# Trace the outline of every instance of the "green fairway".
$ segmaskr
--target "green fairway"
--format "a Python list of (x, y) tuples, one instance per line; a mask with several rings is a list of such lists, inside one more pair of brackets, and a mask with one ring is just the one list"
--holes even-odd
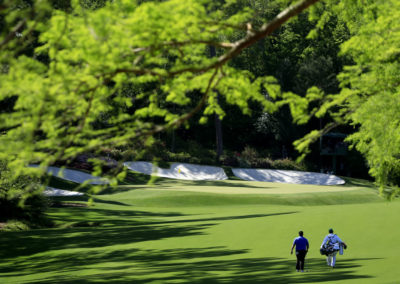
[[(400, 228), (398, 221), (400, 201), (388, 202), (379, 197), (376, 190), (369, 183), (351, 180), (344, 186), (332, 187), (234, 181), (198, 182), (167, 180), (160, 179), (152, 186), (131, 182), (96, 197), (94, 205), (89, 207), (76, 206), (85, 203), (86, 197), (65, 197), (55, 198), (70, 205), (51, 208), (49, 214), (56, 224), (57, 228), (14, 232), (0, 232), (0, 283), (326, 283), (399, 283), (400, 273), (398, 267)], [(319, 247), (330, 226), (349, 245), (345, 254), (337, 257), (337, 267), (334, 271), (325, 265), (325, 258), (319, 254)], [(290, 254), (290, 247), (299, 230), (303, 230), (310, 243), (310, 251), (306, 259), (306, 273), (295, 273), (295, 256)]]

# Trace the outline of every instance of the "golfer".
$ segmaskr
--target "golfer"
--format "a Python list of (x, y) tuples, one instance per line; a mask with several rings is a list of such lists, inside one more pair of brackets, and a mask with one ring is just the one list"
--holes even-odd
[(293, 244), (291, 248), (291, 254), (293, 254), (293, 250), (295, 246), (296, 248), (296, 256), (297, 260), (296, 265), (296, 271), (299, 272), (299, 271), (304, 272), (304, 267), (305, 257), (307, 253), (309, 248), (309, 244), (308, 240), (304, 237), (303, 236), (303, 231), (299, 231), (299, 237), (295, 238)]
[(321, 245), (321, 249), (323, 249), (326, 251), (327, 261), (327, 265), (332, 267), (333, 268), (335, 267), (336, 261), (336, 256), (337, 252), (343, 248), (347, 248), (347, 245), (335, 234), (334, 233), (333, 229), (329, 229), (329, 234), (325, 236), (325, 237)]

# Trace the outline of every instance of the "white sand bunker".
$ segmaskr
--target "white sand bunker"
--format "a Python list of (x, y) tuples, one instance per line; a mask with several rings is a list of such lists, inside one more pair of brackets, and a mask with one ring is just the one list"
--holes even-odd
[[(47, 169), (47, 173), (54, 176), (67, 180), (78, 183), (83, 183), (87, 181), (90, 184), (108, 184), (109, 182), (107, 179), (94, 176), (80, 171), (68, 169), (63, 169), (55, 167), (48, 167)], [(38, 167), (38, 165), (31, 165), (31, 167)]]
[(223, 180), (228, 179), (223, 169), (219, 167), (209, 166), (205, 166), (192, 164), (180, 163), (173, 163), (169, 169), (165, 169), (154, 166), (152, 163), (148, 162), (138, 161), (140, 162), (127, 162), (123, 164), (130, 170), (150, 175), (152, 174), (161, 177), (171, 178), (175, 179), (192, 180)]
[(84, 193), (73, 191), (64, 190), (50, 187), (46, 187), (46, 188), (43, 193), (44, 195), (49, 196), (82, 196), (83, 194)]
[(249, 181), (279, 182), (280, 183), (304, 184), (323, 185), (338, 185), (346, 183), (344, 180), (334, 175), (330, 175), (321, 173), (307, 172), (298, 171), (282, 170), (255, 169), (242, 168), (237, 168), (232, 170), (235, 176), (241, 179)]

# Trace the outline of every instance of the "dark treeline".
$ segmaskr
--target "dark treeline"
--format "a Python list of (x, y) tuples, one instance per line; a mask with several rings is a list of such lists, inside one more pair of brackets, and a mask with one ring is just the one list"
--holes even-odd
[[(261, 40), (256, 44), (245, 50), (230, 63), (236, 68), (249, 71), (256, 77), (268, 75), (277, 78), (283, 91), (304, 95), (310, 87), (316, 86), (328, 94), (338, 93), (340, 89), (337, 76), (342, 70), (344, 65), (352, 64), (352, 59), (339, 53), (341, 44), (350, 38), (350, 34), (345, 23), (336, 17), (331, 17), (316, 37), (310, 38), (306, 36), (315, 28), (317, 22), (310, 21), (307, 13), (303, 13), (278, 30), (270, 37)], [(293, 142), (302, 137), (313, 129), (321, 129), (332, 120), (328, 116), (318, 119), (313, 119), (305, 125), (299, 125), (294, 123), (288, 107), (283, 107), (273, 113), (264, 113), (261, 106), (253, 103), (251, 115), (243, 114), (239, 108), (228, 104), (220, 97), (220, 101), (226, 114), (222, 121), (222, 135), (224, 154), (218, 162), (223, 164), (228, 155), (228, 164), (234, 160), (234, 156), (241, 153), (247, 148), (255, 150), (260, 158), (283, 159), (287, 158), (294, 161), (300, 156), (293, 146)], [(189, 128), (183, 128), (158, 136), (167, 149), (172, 152), (194, 152), (189, 148), (200, 147), (204, 147), (216, 156), (217, 138), (215, 120), (210, 119), (206, 125), (198, 123), (200, 114), (191, 120)], [(336, 157), (336, 165), (334, 165), (332, 156), (326, 156), (320, 155), (322, 145), (318, 142), (312, 145), (311, 152), (305, 159), (309, 170), (328, 172), (357, 177), (368, 178), (368, 168), (362, 156), (356, 150), (348, 150), (346, 155)], [(257, 12), (258, 18), (254, 20), (260, 24), (268, 18), (279, 12), (279, 7), (265, 0), (263, 5), (253, 7)], [(341, 126), (331, 130), (345, 135), (353, 133), (354, 129), (348, 126)], [(242, 4), (252, 5), (251, 1)], [(254, 5), (263, 1), (254, 1)], [(197, 94), (193, 94), (194, 101)]]

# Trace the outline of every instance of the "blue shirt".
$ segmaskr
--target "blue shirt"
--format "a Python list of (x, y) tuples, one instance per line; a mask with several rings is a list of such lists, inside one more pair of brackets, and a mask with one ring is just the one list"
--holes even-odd
[(292, 243), (296, 245), (296, 251), (303, 250), (307, 250), (307, 248), (309, 245), (308, 240), (305, 238), (301, 236), (300, 236), (296, 238), (295, 238), (294, 242)]

